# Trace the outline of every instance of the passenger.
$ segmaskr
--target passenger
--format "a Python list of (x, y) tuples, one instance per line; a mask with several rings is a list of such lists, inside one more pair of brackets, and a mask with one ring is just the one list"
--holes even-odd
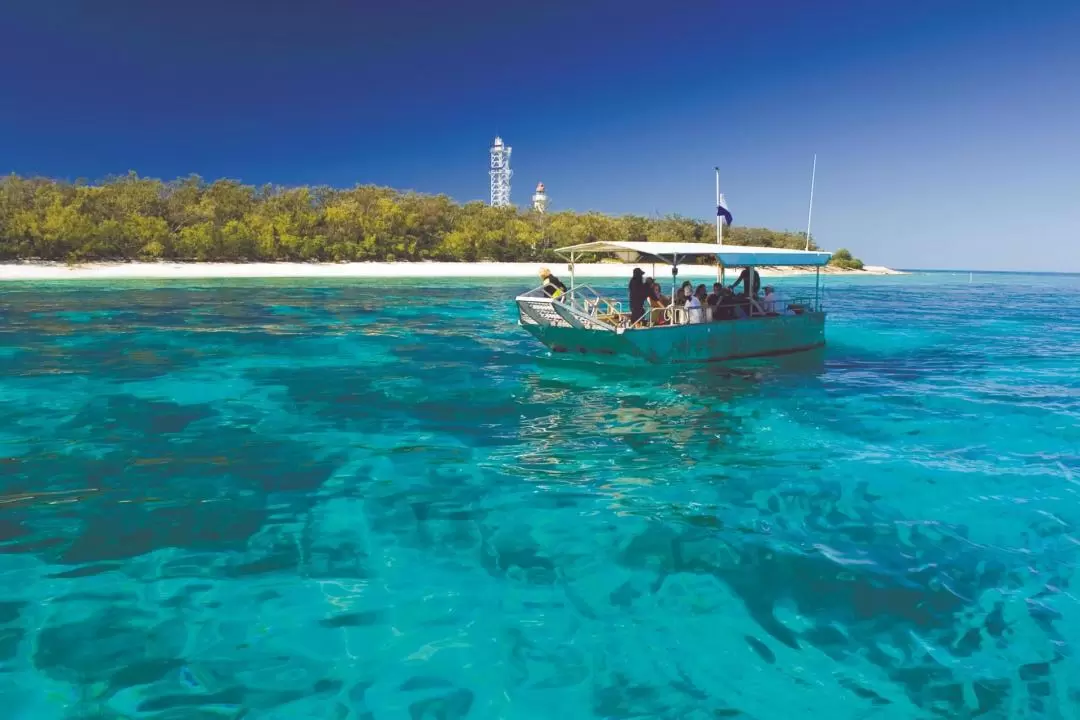
[(731, 286), (732, 292), (741, 283), (743, 286), (743, 294), (749, 296), (752, 294), (755, 298), (760, 290), (760, 276), (756, 269), (753, 272), (752, 293), (751, 293), (749, 277), (749, 268), (744, 268), (735, 282)]
[(631, 312), (631, 324), (635, 323), (645, 314), (645, 304), (647, 300), (647, 289), (645, 284), (642, 279), (644, 272), (639, 268), (635, 268), (628, 287), (630, 308)]
[[(686, 283), (686, 299), (685, 304), (688, 316), (688, 322), (691, 324), (699, 324), (704, 322), (704, 311), (700, 300), (696, 294), (692, 291), (692, 285)], [(702, 292), (705, 286), (701, 286)]]
[(566, 288), (564, 284), (545, 267), (540, 269), (538, 274), (542, 281), (542, 287), (544, 291), (549, 297), (557, 299), (566, 293)]
[(693, 296), (693, 284), (689, 281), (685, 281), (676, 294), (674, 301), (675, 306), (680, 307), (685, 306), (688, 298)]
[(708, 293), (704, 284), (699, 284), (695, 290), (694, 295), (699, 302), (702, 308), (702, 314), (703, 322), (707, 322), (711, 320), (711, 308), (707, 302)]
[(650, 287), (649, 303), (650, 309), (650, 320), (652, 325), (663, 325), (667, 322), (664, 316), (665, 311), (671, 304), (670, 299), (663, 295), (659, 283), (653, 282)]
[(656, 283), (657, 296), (661, 302), (666, 306), (664, 307), (671, 306), (673, 303), (672, 299), (664, 294), (660, 283)]
[(736, 310), (738, 301), (735, 295), (730, 289), (723, 287), (720, 294), (720, 298), (714, 309), (713, 320), (732, 320), (736, 318)]
[(710, 306), (714, 307), (718, 305), (722, 297), (723, 285), (718, 282), (713, 284), (713, 292), (707, 296), (706, 303)]
[(765, 294), (761, 304), (763, 312), (774, 315), (778, 313), (777, 306), (780, 301), (772, 286), (767, 286), (764, 288)]

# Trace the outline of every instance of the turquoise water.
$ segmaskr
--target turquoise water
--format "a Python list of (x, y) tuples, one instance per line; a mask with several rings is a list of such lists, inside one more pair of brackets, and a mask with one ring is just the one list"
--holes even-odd
[(288, 718), (1080, 718), (1080, 603), (1080, 277), (962, 275), (828, 280), (828, 347), (822, 352), (736, 366), (678, 370), (601, 368), (552, 357), (516, 326), (511, 297), (522, 283), (290, 282), (0, 285), (0, 688), (5, 718), (283, 719)]

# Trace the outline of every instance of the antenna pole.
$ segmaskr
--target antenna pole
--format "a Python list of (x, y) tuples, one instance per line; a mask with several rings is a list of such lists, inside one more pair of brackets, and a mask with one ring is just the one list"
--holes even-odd
[(716, 178), (716, 203), (717, 207), (716, 228), (716, 245), (723, 246), (722, 223), (722, 219), (719, 212), (720, 202), (720, 192), (719, 169), (718, 167), (714, 167)]
[(807, 252), (809, 249), (811, 234), (810, 236), (811, 227), (814, 189), (816, 177), (816, 154), (815, 152), (813, 161), (812, 178), (810, 196), (806, 237), (806, 248)]

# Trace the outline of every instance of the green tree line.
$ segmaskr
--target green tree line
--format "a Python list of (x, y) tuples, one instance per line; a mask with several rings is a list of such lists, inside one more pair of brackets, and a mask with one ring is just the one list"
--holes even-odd
[[(715, 228), (711, 223), (678, 216), (651, 218), (630, 215), (614, 217), (598, 213), (555, 212), (541, 215), (530, 210), (490, 207), (480, 202), (459, 204), (442, 195), (427, 195), (367, 185), (352, 188), (252, 186), (226, 179), (208, 183), (196, 176), (167, 182), (131, 174), (94, 184), (12, 176), (0, 177), (0, 260), (96, 261), (115, 260), (344, 262), (349, 261), (552, 261), (551, 248), (599, 240), (631, 240), (712, 242)], [(725, 229), (725, 243), (803, 249), (806, 234), (736, 226)]]

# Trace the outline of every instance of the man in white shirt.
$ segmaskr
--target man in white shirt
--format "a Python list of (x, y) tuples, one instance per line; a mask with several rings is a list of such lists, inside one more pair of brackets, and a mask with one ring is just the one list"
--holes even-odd
[(778, 313), (777, 306), (779, 302), (778, 296), (776, 295), (772, 286), (767, 286), (764, 288), (765, 294), (761, 304), (762, 310), (766, 313)]
[(688, 322), (692, 324), (704, 323), (704, 312), (700, 300), (694, 295), (692, 287), (686, 287), (686, 293), (687, 297), (685, 307), (688, 314)]

